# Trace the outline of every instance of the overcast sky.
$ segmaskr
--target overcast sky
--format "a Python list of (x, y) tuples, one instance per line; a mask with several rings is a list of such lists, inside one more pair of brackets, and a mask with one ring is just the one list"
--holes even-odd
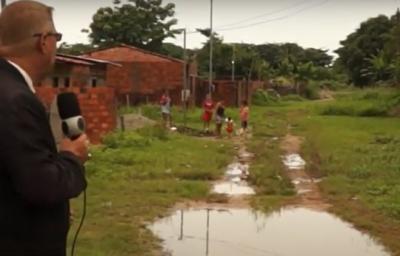
[[(268, 43), (295, 42), (304, 47), (312, 47), (326, 49), (332, 51), (339, 47), (339, 42), (356, 29), (360, 23), (370, 17), (374, 17), (380, 14), (392, 15), (400, 5), (400, 0), (214, 0), (214, 26), (217, 32), (224, 37), (225, 42), (242, 42), (259, 44)], [(81, 33), (81, 28), (88, 28), (93, 15), (99, 7), (112, 5), (113, 0), (40, 0), (55, 8), (55, 20), (57, 29), (64, 34), (64, 40), (70, 43), (88, 43), (87, 34)], [(163, 0), (164, 3), (172, 2), (176, 4), (176, 17), (178, 21), (176, 28), (185, 27), (190, 31), (200, 28), (210, 27), (210, 0)], [(188, 35), (187, 44), (189, 48), (201, 47), (205, 40), (203, 36), (195, 33)], [(176, 44), (182, 45), (182, 35), (176, 38), (168, 40)]]

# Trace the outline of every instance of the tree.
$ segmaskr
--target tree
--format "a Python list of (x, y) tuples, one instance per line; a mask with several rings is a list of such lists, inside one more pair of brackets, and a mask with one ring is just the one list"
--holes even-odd
[(182, 47), (175, 45), (172, 43), (163, 43), (160, 53), (161, 53), (168, 56), (180, 59), (182, 59), (183, 54), (183, 50), (184, 51)]
[(381, 15), (377, 17), (369, 19), (361, 24), (359, 28), (348, 36), (345, 40), (341, 41), (342, 47), (335, 51), (339, 56), (339, 63), (343, 66), (351, 81), (357, 86), (364, 86), (370, 84), (373, 80), (370, 75), (368, 76), (362, 74), (369, 68), (371, 63), (367, 60), (375, 55), (376, 55), (385, 48), (385, 44), (388, 40), (388, 36), (393, 26), (391, 22), (387, 16)]
[(61, 43), (57, 50), (60, 53), (74, 55), (81, 55), (92, 50), (96, 49), (97, 48), (90, 44), (84, 44), (80, 43), (74, 44), (67, 44), (66, 42), (62, 42), (64, 43)]
[(326, 50), (311, 48), (305, 49), (294, 43), (285, 43), (283, 44), (267, 44), (257, 45), (256, 49), (261, 58), (269, 63), (270, 63), (272, 69), (278, 70), (278, 72), (282, 72), (282, 68), (284, 68), (295, 63), (301, 64), (305, 64), (311, 61), (315, 67), (328, 67), (332, 62), (333, 57), (328, 54)]
[(302, 63), (312, 62), (314, 66), (322, 67), (326, 67), (330, 65), (332, 63), (333, 57), (328, 54), (327, 55), (327, 50), (318, 49), (312, 48), (308, 48), (304, 50), (304, 56), (301, 60)]
[(256, 49), (262, 59), (270, 63), (271, 67), (274, 69), (278, 69), (283, 58), (283, 48), (278, 44), (261, 44), (263, 45), (258, 45), (257, 44)]
[(301, 93), (300, 92), (300, 85), (303, 84), (307, 84), (309, 80), (310, 80), (313, 78), (315, 70), (314, 65), (312, 62), (307, 62), (309, 63), (301, 64), (299, 65), (295, 71), (294, 76), (293, 74), (294, 79), (294, 83), (296, 90), (297, 94)]
[[(268, 73), (270, 67), (268, 63), (262, 60), (256, 50), (254, 45), (248, 44), (225, 44), (222, 39), (218, 34), (214, 33), (213, 36), (213, 68), (214, 76), (219, 78), (224, 77), (224, 78), (231, 77), (232, 71), (232, 60), (235, 55), (235, 76), (250, 79), (264, 79)], [(204, 44), (203, 48), (198, 51), (197, 59), (199, 66), (200, 75), (207, 76), (209, 71), (210, 42), (209, 40)], [(209, 38), (210, 32), (206, 29), (202, 30), (198, 29), (200, 33)]]
[(361, 75), (365, 77), (367, 77), (372, 81), (376, 82), (385, 81), (389, 79), (391, 75), (391, 65), (388, 59), (385, 55), (384, 51), (380, 51), (379, 53), (368, 58), (365, 59), (368, 64), (367, 68), (361, 70)]
[(114, 1), (114, 7), (109, 7), (101, 8), (94, 14), (92, 22), (90, 26), (91, 31), (90, 36), (92, 44), (102, 46), (109, 46), (121, 43), (127, 44), (152, 51), (160, 52), (162, 47), (162, 43), (166, 38), (173, 37), (181, 31), (171, 28), (177, 24), (177, 20), (173, 18), (175, 5), (171, 3), (162, 6), (162, 0), (127, 0), (125, 4), (120, 3), (123, 1)]
[(400, 57), (398, 57), (394, 59), (390, 65), (390, 69), (393, 81), (397, 86), (400, 85)]

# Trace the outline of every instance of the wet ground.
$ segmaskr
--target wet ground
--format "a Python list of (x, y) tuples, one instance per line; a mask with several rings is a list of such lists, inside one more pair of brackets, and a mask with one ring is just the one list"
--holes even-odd
[(169, 255), (180, 256), (213, 255), (248, 256), (252, 255), (297, 256), (377, 256), (390, 255), (378, 244), (368, 236), (354, 229), (350, 225), (327, 213), (303, 208), (289, 208), (267, 215), (247, 209), (217, 209), (196, 209), (178, 210), (172, 216), (159, 220), (149, 228), (163, 240), (165, 248)]
[(256, 192), (246, 181), (253, 155), (246, 151), (243, 141), (237, 144), (238, 153), (232, 164), (227, 167), (224, 177), (212, 185), (212, 193), (227, 195), (228, 199), (224, 204), (213, 204), (192, 202), (175, 211), (171, 216), (157, 221), (149, 227), (152, 231), (164, 241), (164, 249), (167, 255), (181, 256), (212, 255), (225, 256), (257, 255), (290, 256), (372, 256), (390, 255), (383, 247), (367, 235), (355, 229), (349, 224), (326, 212), (330, 205), (324, 201), (319, 190), (318, 184), (321, 180), (312, 178), (305, 170), (306, 163), (300, 154), (301, 138), (289, 134), (281, 141), (281, 148), (283, 152), (282, 162), (286, 169), (285, 173), (291, 180), (298, 194), (298, 200), (291, 206), (272, 213), (268, 215), (251, 210), (248, 204), (248, 198)]
[(221, 194), (225, 194), (230, 196), (251, 195), (255, 194), (254, 189), (249, 186), (246, 180), (249, 174), (249, 168), (248, 164), (240, 163), (239, 161), (228, 166), (223, 180), (215, 183), (212, 190), (213, 193)]
[(328, 210), (331, 206), (322, 198), (318, 185), (318, 183), (322, 180), (314, 178), (306, 172), (306, 161), (301, 157), (300, 152), (301, 145), (302, 139), (296, 136), (290, 135), (292, 134), (287, 134), (283, 139), (281, 143), (281, 150), (285, 153), (282, 157), (282, 162), (286, 169), (285, 175), (290, 178), (298, 195), (296, 205), (297, 206), (313, 209), (322, 210)]

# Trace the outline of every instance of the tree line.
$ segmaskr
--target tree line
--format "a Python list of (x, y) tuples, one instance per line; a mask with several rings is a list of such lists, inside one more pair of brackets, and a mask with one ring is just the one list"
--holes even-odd
[[(295, 43), (269, 43), (257, 45), (242, 43), (225, 43), (222, 37), (214, 32), (213, 36), (213, 76), (217, 78), (229, 78), (232, 73), (232, 61), (234, 61), (236, 79), (247, 79), (270, 80), (282, 77), (290, 81), (293, 85), (304, 84), (311, 80), (338, 80), (360, 87), (382, 83), (398, 84), (400, 80), (400, 12), (398, 11), (392, 16), (379, 15), (362, 23), (358, 29), (341, 42), (341, 47), (335, 51), (339, 57), (335, 59), (325, 50), (314, 48), (304, 48)], [(182, 47), (164, 41), (181, 33), (181, 29), (176, 29), (175, 7), (173, 3), (164, 4), (162, 0), (114, 0), (112, 6), (100, 8), (93, 16), (90, 28), (81, 31), (88, 33), (90, 44), (79, 44), (69, 45), (64, 43), (59, 47), (60, 52), (78, 55), (94, 49), (102, 48), (124, 43), (144, 49), (177, 58), (182, 58), (183, 52)], [(200, 49), (188, 49), (188, 61), (197, 61), (200, 76), (208, 77), (209, 68), (210, 30), (198, 28), (198, 32), (205, 36), (207, 40)]]

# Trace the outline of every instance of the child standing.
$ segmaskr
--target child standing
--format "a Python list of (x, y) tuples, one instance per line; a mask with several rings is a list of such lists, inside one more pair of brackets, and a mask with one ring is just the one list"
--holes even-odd
[(216, 126), (216, 136), (221, 136), (221, 131), (222, 127), (225, 117), (225, 109), (222, 101), (219, 101), (216, 106), (215, 116)]
[(231, 117), (228, 117), (227, 120), (227, 125), (226, 130), (228, 134), (228, 137), (231, 138), (232, 136), (232, 134), (234, 130), (234, 123)]
[(204, 124), (204, 128), (205, 132), (208, 132), (209, 130), (210, 122), (212, 118), (214, 106), (214, 104), (213, 102), (210, 94), (209, 93), (206, 97), (205, 101), (203, 103), (203, 113), (202, 117)]
[(169, 91), (167, 90), (165, 90), (159, 101), (161, 109), (162, 117), (163, 121), (163, 125), (165, 128), (169, 128), (171, 124), (171, 99), (169, 95)]
[(241, 106), (239, 115), (240, 115), (241, 124), (241, 128), (243, 132), (246, 132), (247, 130), (248, 125), (249, 109), (248, 104), (246, 100), (243, 101)]

